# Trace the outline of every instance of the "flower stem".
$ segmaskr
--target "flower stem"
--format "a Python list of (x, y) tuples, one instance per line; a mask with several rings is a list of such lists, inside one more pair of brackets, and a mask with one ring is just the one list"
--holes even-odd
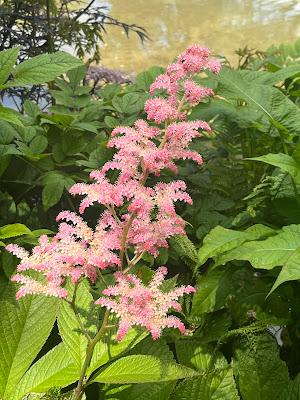
[(81, 400), (83, 395), (87, 380), (86, 374), (91, 362), (96, 344), (97, 344), (102, 337), (106, 331), (108, 327), (109, 310), (106, 310), (101, 327), (93, 339), (89, 342), (87, 346), (87, 350), (85, 360), (81, 371), (79, 380), (73, 396), (73, 400)]

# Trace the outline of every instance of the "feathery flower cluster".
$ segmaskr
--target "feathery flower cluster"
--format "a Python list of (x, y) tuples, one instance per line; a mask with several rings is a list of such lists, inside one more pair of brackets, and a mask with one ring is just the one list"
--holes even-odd
[(119, 328), (117, 334), (117, 339), (121, 341), (131, 327), (137, 325), (144, 327), (150, 332), (154, 341), (160, 337), (162, 329), (166, 327), (173, 328), (178, 328), (183, 335), (189, 333), (178, 317), (166, 315), (170, 309), (181, 311), (181, 306), (178, 302), (177, 299), (185, 294), (196, 292), (194, 288), (190, 286), (182, 286), (168, 292), (163, 292), (160, 287), (168, 270), (164, 267), (160, 267), (154, 275), (148, 286), (144, 286), (140, 279), (134, 275), (130, 274), (126, 275), (121, 272), (115, 273), (116, 285), (109, 287), (102, 292), (107, 297), (103, 297), (96, 301), (96, 303), (113, 311), (120, 319)]
[[(205, 97), (213, 95), (213, 91), (194, 82), (193, 76), (203, 70), (209, 70), (217, 74), (220, 68), (219, 62), (209, 59), (209, 49), (194, 45), (178, 56), (177, 61), (166, 68), (166, 73), (158, 76), (151, 86), (150, 94), (155, 96), (157, 90), (162, 90), (164, 94), (147, 100), (144, 108), (149, 120), (154, 121), (157, 125), (150, 124), (142, 120), (137, 120), (133, 127), (116, 127), (107, 145), (117, 150), (112, 160), (104, 164), (101, 170), (91, 172), (90, 177), (94, 183), (77, 183), (70, 190), (70, 194), (83, 196), (78, 213), (83, 214), (86, 208), (97, 202), (105, 207), (94, 229), (90, 228), (81, 217), (72, 212), (64, 211), (58, 215), (57, 221), (65, 220), (59, 224), (58, 233), (51, 239), (44, 235), (40, 237), (39, 245), (34, 247), (31, 254), (25, 250), (15, 245), (9, 245), (6, 249), (22, 259), (12, 280), (21, 284), (17, 298), (30, 294), (40, 294), (64, 298), (68, 295), (64, 285), (68, 277), (74, 285), (83, 277), (96, 281), (98, 269), (119, 269), (115, 275), (116, 285), (105, 289), (97, 304), (110, 309), (120, 317), (119, 337), (120, 341), (132, 325), (140, 325), (150, 331), (154, 339), (159, 337), (164, 327), (176, 327), (183, 333), (187, 332), (184, 326), (177, 317), (167, 315), (170, 309), (181, 310), (177, 299), (185, 293), (191, 293), (195, 290), (191, 286), (178, 288), (168, 293), (162, 292), (159, 288), (167, 272), (167, 268), (159, 268), (147, 288), (135, 275), (127, 273), (146, 252), (157, 256), (160, 248), (168, 246), (167, 239), (176, 234), (184, 234), (184, 221), (176, 214), (175, 202), (182, 201), (191, 204), (193, 199), (185, 192), (186, 186), (183, 181), (161, 182), (152, 187), (145, 186), (149, 173), (159, 177), (163, 169), (169, 169), (177, 173), (176, 161), (182, 159), (190, 159), (201, 165), (202, 161), (200, 154), (188, 148), (192, 140), (200, 136), (202, 130), (210, 132), (210, 126), (204, 121), (186, 121), (188, 109), (198, 103)], [(116, 181), (111, 182), (108, 172), (115, 169), (119, 173)], [(28, 276), (29, 269), (38, 272), (39, 278)]]

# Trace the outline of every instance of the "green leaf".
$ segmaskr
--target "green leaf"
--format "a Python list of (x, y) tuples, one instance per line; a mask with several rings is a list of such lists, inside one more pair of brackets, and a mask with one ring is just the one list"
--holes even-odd
[(32, 140), (29, 146), (30, 149), (33, 154), (40, 154), (44, 152), (47, 148), (48, 144), (48, 141), (46, 137), (41, 135), (38, 135)]
[(65, 186), (63, 181), (61, 180), (56, 181), (58, 182), (52, 182), (45, 185), (42, 192), (42, 201), (45, 211), (59, 202), (63, 194), (64, 188)]
[(293, 179), (294, 179), (296, 183), (300, 183), (300, 163), (298, 162), (292, 157), (288, 155), (280, 153), (274, 154), (270, 153), (268, 154), (263, 156), (252, 158), (248, 158), (248, 160), (252, 160), (259, 161), (272, 165), (279, 168), (284, 171), (290, 174)]
[(179, 235), (175, 235), (169, 239), (170, 244), (172, 248), (179, 256), (179, 257), (188, 262), (193, 264), (197, 263), (198, 258), (197, 253), (197, 251), (193, 243), (187, 236)]
[(283, 227), (281, 231), (275, 236), (270, 237), (264, 240), (247, 242), (227, 253), (218, 260), (218, 264), (222, 264), (231, 260), (242, 260), (249, 261), (254, 268), (263, 269), (271, 269), (277, 266), (285, 265), (286, 263), (293, 254), (300, 246), (300, 225), (288, 225), (290, 226)]
[(36, 393), (45, 392), (54, 387), (65, 387), (78, 380), (79, 374), (75, 366), (71, 357), (66, 349), (64, 344), (60, 343), (47, 353), (34, 364), (33, 365), (22, 378), (16, 389), (12, 400), (18, 400), (23, 398), (28, 393), (32, 392)]
[(0, 228), (0, 239), (4, 239), (14, 237), (23, 235), (27, 234), (31, 234), (31, 232), (29, 228), (22, 224), (17, 223), (15, 224), (6, 225), (1, 227)]
[(239, 231), (231, 230), (224, 228), (220, 226), (215, 227), (203, 240), (203, 246), (199, 250), (199, 256), (198, 265), (202, 265), (206, 262), (208, 258), (215, 257), (225, 252), (235, 248), (248, 240), (254, 240), (264, 236), (268, 236), (276, 232), (272, 229), (258, 224), (244, 231)]
[(41, 115), (41, 110), (37, 104), (32, 101), (28, 100), (25, 100), (24, 105), (23, 103), (24, 110), (27, 115), (32, 118), (36, 118), (40, 113)]
[(22, 127), (23, 125), (21, 121), (20, 114), (19, 114), (15, 111), (14, 110), (7, 107), (0, 106), (0, 120), (2, 120), (18, 126), (20, 126)]
[(250, 82), (243, 78), (241, 74), (235, 71), (229, 69), (223, 68), (219, 75), (215, 76), (219, 83), (218, 89), (218, 93), (228, 99), (242, 99), (250, 105), (264, 114), (274, 126), (281, 130), (285, 130), (292, 134), (299, 135), (300, 131), (299, 119), (300, 117), (300, 111), (297, 105), (296, 105), (283, 94), (279, 89)]
[(183, 381), (179, 384), (171, 397), (172, 400), (222, 400), (238, 400), (239, 398), (233, 375), (232, 368), (228, 366), (228, 368), (191, 379)]
[(12, 71), (13, 67), (16, 63), (19, 52), (19, 47), (17, 47), (2, 51), (0, 53), (0, 85), (2, 85), (5, 83), (9, 76)]
[[(58, 326), (60, 334), (65, 345), (76, 366), (78, 372), (80, 371), (83, 365), (86, 353), (87, 343), (87, 339), (82, 331), (74, 312), (70, 305), (66, 302), (61, 302), (60, 304), (58, 318)], [(88, 289), (88, 285), (85, 281), (81, 282), (77, 290), (76, 300), (75, 304), (83, 324), (85, 328), (91, 335), (95, 334), (97, 328), (95, 324), (98, 320), (96, 313), (97, 313), (97, 309), (94, 303), (93, 298)], [(66, 287), (69, 293), (70, 301), (74, 290), (74, 285), (71, 285), (69, 281)]]
[(300, 398), (300, 374), (298, 374), (294, 380), (290, 381), (290, 382), (287, 388), (287, 392), (283, 392), (282, 398), (281, 396), (280, 400), (299, 400)]
[(1, 293), (0, 306), (0, 368), (1, 372), (0, 377), (0, 394), (4, 399), (11, 400), (11, 394), (17, 386), (20, 380), (33, 361), (44, 344), (53, 326), (55, 320), (57, 309), (57, 299), (42, 297), (27, 296), (16, 303), (15, 296), (15, 291), (12, 285), (8, 284), (6, 290)]
[(251, 82), (256, 83), (267, 85), (274, 85), (291, 77), (295, 75), (300, 73), (300, 64), (294, 64), (292, 65), (286, 66), (282, 68), (275, 72), (258, 71), (242, 70), (240, 72), (244, 79), (249, 79), (250, 77)]
[(240, 340), (239, 345), (236, 349), (233, 364), (234, 371), (243, 400), (267, 400), (280, 398), (281, 393), (284, 391), (289, 382), (289, 376), (286, 364), (280, 359), (278, 347), (276, 340), (267, 334), (245, 338)]
[[(110, 398), (109, 395), (114, 394), (114, 398), (120, 400), (167, 400), (175, 384), (174, 380), (169, 382), (146, 383), (127, 385), (119, 385), (111, 390), (111, 384), (105, 393), (105, 397)], [(173, 354), (163, 339), (157, 341), (153, 341), (152, 338), (147, 337), (146, 339), (141, 342), (132, 350), (128, 354), (132, 354), (136, 353), (146, 355), (151, 355), (159, 357), (161, 359), (168, 361), (173, 361)]]
[(88, 375), (91, 375), (96, 369), (110, 361), (111, 359), (121, 355), (130, 350), (134, 348), (140, 341), (144, 339), (147, 334), (145, 332), (141, 333), (134, 329), (130, 329), (126, 336), (125, 336), (121, 342), (118, 342), (116, 333), (111, 332), (111, 330), (96, 344), (94, 352), (90, 366), (88, 369)]
[(193, 297), (192, 310), (192, 315), (200, 315), (204, 313), (215, 311), (219, 310), (225, 306), (226, 299), (229, 293), (229, 288), (227, 278), (227, 271), (223, 268), (211, 270), (206, 274), (201, 276), (197, 283), (197, 288), (196, 292)]
[(173, 362), (168, 362), (157, 357), (148, 355), (131, 355), (119, 359), (93, 377), (93, 382), (106, 383), (116, 383), (118, 384), (133, 383), (162, 382), (186, 378), (196, 376), (196, 372)]
[(284, 265), (273, 286), (270, 292), (269, 291), (269, 295), (280, 285), (285, 282), (290, 281), (299, 280), (300, 278), (300, 246), (299, 248), (295, 250)]
[(231, 230), (224, 228), (220, 226), (216, 226), (203, 240), (203, 246), (199, 250), (199, 260), (198, 265), (202, 265), (206, 262), (208, 258), (214, 257), (218, 255), (234, 248), (238, 246), (247, 240), (247, 236), (244, 232)]
[(75, 68), (82, 65), (82, 61), (65, 52), (58, 51), (50, 54), (42, 54), (21, 63), (12, 70), (13, 80), (8, 82), (3, 86), (8, 87), (22, 86), (29, 85), (35, 85), (51, 81), (68, 70)]
[(176, 342), (176, 352), (177, 358), (179, 363), (195, 369), (200, 371), (218, 369), (222, 368), (227, 367), (227, 362), (224, 356), (219, 352), (212, 346), (204, 345), (200, 345), (198, 341), (194, 340), (180, 340)]

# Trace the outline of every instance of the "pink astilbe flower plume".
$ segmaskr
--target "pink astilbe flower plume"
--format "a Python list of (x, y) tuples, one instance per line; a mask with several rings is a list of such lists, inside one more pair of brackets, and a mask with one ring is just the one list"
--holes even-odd
[(183, 323), (175, 316), (167, 314), (172, 310), (180, 311), (179, 296), (196, 291), (190, 286), (183, 286), (166, 293), (159, 289), (168, 271), (163, 266), (157, 270), (148, 286), (144, 286), (139, 277), (128, 273), (147, 252), (157, 257), (160, 248), (168, 247), (168, 238), (174, 235), (185, 235), (185, 222), (176, 212), (175, 203), (179, 201), (189, 204), (193, 202), (186, 190), (186, 183), (180, 180), (167, 183), (159, 182), (152, 186), (146, 185), (149, 175), (160, 176), (165, 169), (177, 172), (177, 161), (189, 159), (201, 165), (203, 161), (200, 154), (190, 148), (192, 141), (211, 129), (205, 120), (188, 121), (189, 110), (204, 99), (214, 95), (211, 89), (201, 86), (194, 80), (196, 74), (203, 71), (207, 76), (208, 72), (219, 73), (220, 67), (218, 61), (211, 59), (208, 48), (193, 45), (177, 57), (176, 61), (167, 67), (166, 71), (155, 79), (150, 88), (150, 97), (145, 103), (144, 110), (149, 121), (137, 120), (133, 126), (119, 126), (113, 130), (107, 146), (115, 150), (114, 157), (99, 169), (90, 173), (91, 183), (77, 183), (70, 190), (70, 194), (83, 196), (78, 213), (83, 214), (87, 208), (97, 203), (101, 205), (101, 214), (93, 229), (78, 214), (63, 210), (57, 217), (59, 225), (57, 234), (52, 238), (41, 236), (38, 245), (29, 252), (14, 244), (8, 245), (6, 249), (21, 259), (16, 274), (11, 279), (21, 285), (17, 293), (17, 299), (32, 293), (63, 298), (69, 296), (65, 287), (67, 278), (76, 286), (83, 278), (95, 282), (102, 269), (119, 270), (115, 274), (116, 284), (107, 288), (97, 303), (117, 314), (120, 320), (118, 338), (122, 339), (132, 325), (140, 325), (147, 329), (155, 340), (165, 327), (178, 328), (183, 334), (188, 332)]
[(120, 272), (115, 273), (116, 284), (102, 291), (106, 297), (102, 297), (95, 303), (109, 309), (119, 317), (120, 321), (117, 336), (118, 340), (121, 341), (128, 331), (133, 326), (141, 326), (150, 332), (154, 340), (158, 339), (161, 335), (162, 330), (167, 327), (179, 329), (182, 334), (189, 333), (183, 323), (175, 316), (169, 316), (168, 312), (173, 309), (177, 311), (181, 311), (181, 307), (177, 299), (185, 294), (196, 292), (194, 288), (190, 286), (183, 286), (168, 292), (161, 291), (160, 287), (167, 273), (166, 267), (160, 267), (155, 273), (148, 286), (144, 286), (140, 279), (135, 276), (130, 274), (126, 275)]

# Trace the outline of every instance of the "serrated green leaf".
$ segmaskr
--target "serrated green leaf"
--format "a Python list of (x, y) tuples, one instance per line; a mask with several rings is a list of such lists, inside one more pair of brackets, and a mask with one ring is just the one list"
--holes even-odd
[(274, 72), (259, 71), (241, 70), (240, 72), (244, 79), (249, 79), (250, 77), (251, 82), (267, 85), (274, 85), (291, 77), (295, 75), (300, 73), (300, 64), (293, 64), (280, 69), (278, 71)]
[[(80, 371), (83, 365), (86, 353), (87, 345), (87, 339), (82, 331), (74, 312), (70, 305), (66, 302), (61, 302), (60, 304), (58, 318), (58, 326), (60, 334), (65, 345), (76, 366), (78, 372)], [(97, 318), (95, 319), (94, 310), (97, 314), (96, 306), (94, 304), (93, 298), (89, 291), (87, 282), (81, 282), (77, 290), (76, 301), (76, 307), (86, 330), (92, 335), (95, 333), (97, 328), (95, 324), (97, 323)], [(67, 286), (70, 297), (71, 298), (74, 288), (69, 282)]]
[(4, 84), (8, 78), (11, 72), (13, 67), (16, 63), (19, 52), (19, 47), (15, 47), (10, 49), (6, 50), (0, 52), (0, 85)]
[(279, 233), (264, 240), (247, 242), (227, 253), (218, 260), (219, 265), (232, 260), (242, 260), (249, 261), (254, 268), (263, 269), (271, 269), (277, 266), (281, 266), (285, 264), (296, 250), (300, 247), (300, 225), (290, 225), (282, 228)]
[(218, 89), (218, 93), (228, 99), (243, 99), (250, 105), (264, 114), (277, 129), (288, 131), (292, 134), (298, 135), (300, 132), (299, 120), (300, 116), (300, 111), (297, 105), (296, 105), (277, 88), (271, 87), (250, 82), (239, 73), (235, 71), (225, 68), (224, 67), (216, 77), (219, 83)]
[(43, 393), (54, 387), (65, 387), (78, 380), (79, 374), (70, 355), (66, 349), (64, 344), (60, 343), (38, 360), (27, 372), (23, 377), (17, 387), (12, 397), (12, 400), (19, 400), (28, 393), (32, 392), (37, 393)]
[(169, 241), (171, 246), (179, 256), (180, 257), (185, 260), (193, 264), (194, 264), (198, 261), (197, 251), (193, 243), (187, 236), (180, 235), (176, 235), (172, 237), (171, 237)]
[(273, 286), (270, 292), (269, 291), (269, 295), (280, 285), (285, 282), (291, 281), (298, 280), (300, 279), (300, 246), (299, 248), (295, 250), (284, 265)]
[(42, 54), (21, 63), (12, 70), (13, 79), (5, 84), (5, 87), (11, 87), (38, 84), (48, 82), (67, 71), (82, 65), (82, 61), (65, 52), (60, 51), (50, 54)]
[(282, 397), (279, 399), (282, 400), (299, 400), (300, 398), (300, 374), (298, 374), (294, 380), (290, 381), (286, 392), (283, 392)]
[(289, 382), (289, 376), (286, 364), (280, 359), (279, 354), (278, 346), (274, 338), (267, 334), (241, 339), (236, 349), (233, 364), (234, 371), (243, 400), (267, 400), (280, 398), (281, 393), (285, 390)]
[(11, 394), (15, 389), (22, 377), (33, 361), (44, 344), (53, 326), (56, 317), (57, 309), (57, 300), (52, 298), (27, 296), (16, 303), (14, 285), (8, 284), (6, 290), (1, 293), (0, 304), (0, 335), (1, 339), (0, 344), (0, 395), (6, 400), (11, 400)]
[(263, 226), (258, 224), (253, 226), (247, 230), (243, 231), (230, 230), (220, 226), (215, 227), (203, 240), (203, 246), (199, 250), (199, 256), (198, 265), (202, 265), (206, 262), (208, 258), (215, 257), (219, 255), (235, 248), (239, 246), (245, 242), (249, 240), (255, 240), (261, 237), (268, 236), (276, 233), (276, 231), (268, 227)]
[(229, 293), (230, 289), (227, 284), (227, 273), (226, 269), (222, 268), (220, 269), (215, 269), (200, 277), (197, 283), (197, 288), (196, 292), (193, 297), (192, 310), (192, 315), (201, 315), (201, 314), (219, 310), (225, 306), (226, 299)]
[(198, 341), (194, 340), (180, 340), (175, 343), (176, 347), (176, 352), (177, 358), (179, 363), (195, 369), (201, 371), (218, 369), (227, 367), (227, 362), (224, 356), (219, 352), (212, 346), (206, 345), (200, 345)]
[(233, 375), (232, 368), (228, 366), (228, 368), (191, 379), (184, 381), (177, 386), (171, 397), (172, 400), (234, 400), (238, 400), (239, 398)]
[[(109, 395), (114, 394), (115, 399), (122, 400), (167, 400), (176, 382), (145, 383), (128, 385), (120, 385), (111, 389), (111, 385), (105, 394), (109, 399)], [(173, 354), (163, 339), (154, 342), (151, 338), (147, 337), (129, 352), (129, 354), (134, 354), (152, 355), (164, 360), (169, 361), (173, 361)]]
[(119, 359), (97, 374), (93, 378), (93, 382), (106, 383), (116, 383), (120, 384), (133, 383), (162, 382), (175, 380), (190, 377), (197, 376), (197, 372), (178, 364), (159, 359), (158, 357), (147, 355), (131, 355)]

